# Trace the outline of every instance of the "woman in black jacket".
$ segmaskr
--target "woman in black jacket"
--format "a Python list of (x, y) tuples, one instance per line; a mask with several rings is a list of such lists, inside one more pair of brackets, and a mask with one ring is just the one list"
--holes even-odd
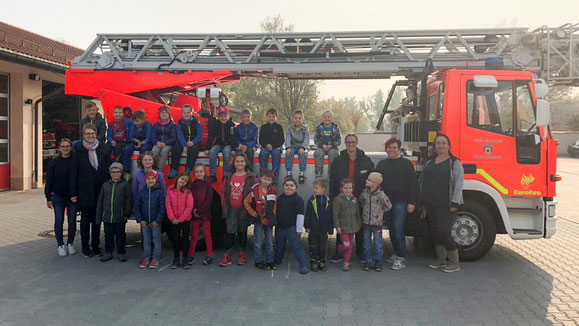
[[(68, 254), (72, 255), (76, 252), (73, 245), (76, 231), (76, 206), (70, 199), (69, 192), (70, 176), (72, 157), (72, 140), (65, 138), (60, 140), (58, 145), (59, 153), (58, 157), (51, 160), (48, 166), (45, 187), (45, 195), (47, 202), (47, 207), (54, 210), (55, 218), (54, 229), (58, 247), (58, 252), (59, 256), (66, 256), (68, 249)], [(63, 233), (63, 228), (65, 208), (67, 212), (68, 229), (67, 246), (64, 246)]]
[(82, 253), (84, 257), (91, 257), (95, 255), (103, 256), (99, 247), (100, 241), (100, 224), (96, 223), (96, 211), (98, 196), (103, 183), (108, 180), (108, 168), (110, 164), (110, 155), (104, 148), (103, 144), (97, 140), (97, 128), (92, 124), (86, 124), (83, 128), (83, 140), (75, 144), (73, 157), (71, 166), (70, 189), (70, 193), (71, 201), (76, 204), (81, 213), (81, 221), (80, 225), (81, 231)]

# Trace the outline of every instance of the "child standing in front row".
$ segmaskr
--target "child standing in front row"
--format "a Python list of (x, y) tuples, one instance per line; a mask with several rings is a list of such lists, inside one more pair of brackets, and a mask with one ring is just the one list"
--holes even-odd
[(194, 166), (194, 170), (195, 181), (190, 185), (194, 200), (194, 205), (192, 221), (192, 240), (190, 244), (188, 264), (193, 264), (195, 260), (194, 255), (201, 226), (203, 229), (204, 237), (207, 250), (207, 255), (203, 260), (203, 265), (208, 265), (212, 263), (213, 259), (213, 247), (211, 231), (211, 207), (213, 195), (213, 190), (211, 182), (207, 176), (206, 167), (203, 163), (199, 163)]
[(306, 274), (310, 271), (307, 266), (307, 256), (305, 251), (301, 242), (301, 234), (303, 233), (304, 215), (304, 204), (303, 200), (297, 193), (297, 182), (292, 178), (286, 178), (283, 183), (283, 191), (285, 192), (278, 197), (276, 223), (276, 245), (274, 269), (282, 263), (286, 248), (286, 242), (289, 242), (299, 264), (301, 274)]
[[(277, 193), (277, 189), (271, 186), (273, 179), (273, 172), (270, 170), (264, 170), (261, 175), (260, 182), (253, 185), (249, 193), (244, 200), (244, 204), (248, 214), (254, 218), (254, 250), (255, 268), (264, 269), (270, 270), (274, 267), (273, 230), (273, 226), (275, 223), (275, 217)], [(265, 236), (266, 257), (264, 261), (262, 255), (262, 244)]]
[[(182, 265), (185, 269), (189, 269), (191, 265), (187, 264), (189, 245), (189, 236), (191, 228), (191, 224), (192, 212), (194, 204), (193, 198), (189, 188), (190, 182), (189, 175), (185, 173), (180, 173), (177, 177), (174, 185), (167, 190), (166, 205), (168, 219), (171, 221), (167, 233), (173, 245), (174, 259), (170, 269), (176, 269)], [(182, 251), (182, 262), (179, 256)]]
[(361, 224), (361, 219), (360, 215), (359, 202), (353, 194), (353, 184), (352, 180), (346, 178), (340, 181), (340, 193), (333, 201), (333, 216), (334, 226), (341, 239), (341, 243), (338, 247), (338, 251), (344, 258), (343, 271), (350, 271), (350, 260), (354, 238), (355, 234), (360, 230)]
[(286, 155), (285, 160), (285, 166), (288, 178), (292, 176), (293, 159), (296, 154), (298, 156), (299, 164), (299, 178), (298, 180), (299, 184), (303, 184), (305, 180), (305, 173), (307, 165), (307, 152), (309, 144), (309, 131), (307, 126), (303, 123), (304, 119), (303, 111), (297, 110), (292, 113), (292, 123), (288, 128), (285, 140)]
[[(366, 187), (360, 195), (360, 203), (362, 207), (362, 219), (364, 239), (363, 244), (365, 261), (364, 270), (369, 271), (372, 267), (378, 272), (382, 270), (381, 266), (383, 255), (383, 246), (384, 244), (382, 236), (383, 218), (384, 214), (391, 209), (392, 205), (387, 195), (381, 190), (380, 185), (382, 184), (383, 178), (379, 172), (373, 172), (368, 175), (366, 182)], [(374, 239), (374, 254), (372, 257), (372, 236)]]
[(326, 262), (326, 254), (328, 238), (328, 234), (333, 234), (332, 209), (330, 199), (325, 193), (328, 183), (326, 179), (318, 178), (313, 181), (313, 189), (314, 193), (308, 200), (306, 208), (305, 221), (304, 225), (308, 234), (308, 242), (311, 267), (312, 272), (317, 272), (318, 268), (323, 271), (327, 271)]
[[(141, 259), (140, 268), (146, 268), (148, 267), (153, 269), (158, 267), (161, 253), (161, 225), (165, 211), (165, 195), (158, 182), (158, 176), (156, 172), (152, 171), (145, 175), (146, 188), (142, 189), (135, 195), (134, 208), (134, 213), (137, 223), (140, 224), (143, 236), (143, 258)], [(151, 255), (151, 244), (155, 245), (153, 255)]]
[(260, 167), (261, 171), (267, 169), (269, 156), (271, 155), (272, 159), (272, 168), (274, 175), (273, 185), (277, 185), (281, 160), (281, 147), (284, 143), (283, 127), (277, 123), (277, 110), (273, 108), (267, 110), (266, 117), (267, 122), (260, 127), (259, 134), (259, 142), (261, 146), (259, 157)]
[(341, 143), (341, 134), (339, 126), (333, 122), (334, 118), (332, 111), (326, 111), (322, 113), (322, 121), (315, 130), (314, 141), (317, 148), (314, 153), (315, 163), (315, 173), (316, 177), (321, 177), (323, 172), (324, 159), (324, 155), (328, 154), (328, 176), (331, 167), (332, 161), (339, 156), (338, 148)]

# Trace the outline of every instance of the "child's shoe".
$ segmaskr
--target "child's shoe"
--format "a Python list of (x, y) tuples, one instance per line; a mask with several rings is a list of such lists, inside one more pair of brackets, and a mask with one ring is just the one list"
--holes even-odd
[(342, 269), (344, 271), (349, 271), (350, 269), (350, 263), (345, 263), (344, 261)]
[(246, 256), (245, 252), (240, 252), (237, 260), (237, 265), (245, 265), (246, 263)]
[(120, 254), (119, 257), (119, 261), (122, 262), (127, 262), (127, 258), (126, 254)]
[(203, 263), (204, 265), (208, 265), (212, 264), (213, 260), (214, 259), (210, 256), (206, 256), (203, 260)]
[(226, 267), (231, 265), (232, 264), (232, 260), (229, 254), (225, 253), (223, 256), (223, 258), (219, 265), (222, 267)]
[(333, 263), (338, 263), (343, 261), (343, 256), (338, 253), (336, 253), (330, 258), (330, 262)]
[(176, 269), (180, 267), (180, 261), (179, 257), (174, 257), (173, 263), (172, 264), (170, 268), (172, 269)]
[(325, 262), (319, 262), (318, 266), (321, 271), (325, 271), (329, 270), (327, 268), (327, 266)]
[(404, 257), (399, 257), (399, 259), (396, 259), (392, 264), (390, 268), (390, 269), (395, 270), (400, 270), (406, 268), (405, 259)]
[(101, 257), (100, 261), (103, 262), (105, 262), (113, 259), (113, 254), (108, 252), (104, 252), (106, 253)]
[(58, 245), (58, 255), (62, 257), (66, 256), (67, 254), (65, 248), (65, 246), (64, 245), (60, 245), (59, 247)]
[(195, 260), (194, 256), (188, 256), (187, 260), (187, 264), (189, 265), (193, 265), (195, 261)]
[(311, 271), (314, 272), (318, 272), (318, 263), (314, 261), (312, 261), (311, 264)]
[(98, 256), (103, 256), (103, 254), (100, 248), (98, 247), (94, 248), (92, 251), (93, 255)]
[(363, 270), (366, 271), (370, 271), (372, 266), (371, 265), (370, 263), (365, 263), (363, 267)]
[(302, 266), (300, 269), (300, 274), (308, 274), (309, 272), (308, 268), (306, 267), (308, 266)]
[(377, 261), (374, 264), (374, 268), (376, 272), (381, 272), (382, 270), (381, 262)]
[(300, 174), (298, 179), (298, 183), (300, 184), (304, 184), (305, 182), (305, 176), (302, 174)]
[(146, 269), (149, 264), (150, 260), (147, 258), (143, 257), (141, 260), (140, 265), (139, 267), (143, 269), (144, 269), (145, 267)]
[(68, 254), (70, 255), (74, 255), (76, 253), (76, 249), (75, 251), (73, 244), (68, 244), (67, 246)]
[(269, 270), (277, 270), (278, 268), (277, 264), (276, 264), (272, 262), (273, 263), (268, 263)]
[(188, 257), (183, 257), (181, 263), (181, 267), (182, 265), (184, 269), (190, 269), (192, 265), (188, 264)]
[(255, 262), (254, 267), (255, 265), (255, 268), (261, 269), (265, 269), (266, 267), (266, 265), (262, 262)]
[(399, 259), (398, 258), (396, 254), (393, 254), (393, 255), (385, 260), (385, 262), (391, 264), (395, 262), (395, 261)]
[(91, 250), (89, 249), (82, 249), (82, 256), (86, 258), (90, 258), (93, 257), (93, 254)]
[(173, 169), (172, 168), (168, 177), (170, 179), (172, 179), (176, 177), (178, 173), (178, 170)]
[(150, 263), (149, 267), (150, 269), (154, 269), (158, 268), (159, 264), (159, 260), (153, 258)]

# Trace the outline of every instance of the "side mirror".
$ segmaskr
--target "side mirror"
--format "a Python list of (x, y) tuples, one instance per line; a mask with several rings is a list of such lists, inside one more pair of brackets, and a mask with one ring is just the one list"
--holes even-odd
[(537, 101), (536, 110), (536, 126), (539, 127), (545, 127), (549, 126), (550, 122), (551, 113), (550, 110), (550, 103), (547, 101), (542, 99), (538, 99)]
[(495, 88), (499, 85), (495, 77), (491, 75), (475, 75), (473, 78), (473, 82), (474, 86), (481, 88)]
[(536, 79), (537, 83), (534, 84), (534, 90), (536, 98), (541, 99), (545, 98), (549, 93), (549, 89), (544, 80), (540, 79)]

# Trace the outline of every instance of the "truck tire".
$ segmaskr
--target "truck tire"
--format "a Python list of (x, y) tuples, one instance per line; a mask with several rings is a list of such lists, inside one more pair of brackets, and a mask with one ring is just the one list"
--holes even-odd
[(496, 227), (494, 219), (488, 209), (479, 202), (469, 199), (465, 199), (465, 203), (461, 207), (451, 218), (451, 235), (454, 240), (459, 251), (460, 261), (474, 261), (479, 259), (487, 254), (494, 244), (496, 236)]

